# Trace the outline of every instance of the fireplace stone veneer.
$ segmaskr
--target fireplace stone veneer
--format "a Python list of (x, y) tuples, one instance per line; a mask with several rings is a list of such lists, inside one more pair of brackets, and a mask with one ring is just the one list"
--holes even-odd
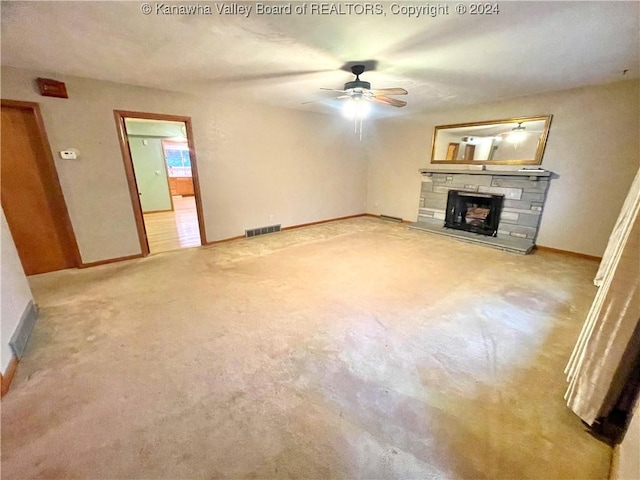
[[(418, 214), (418, 221), (409, 226), (412, 228), (454, 237), (467, 241), (478, 243), (522, 254), (528, 253), (534, 246), (546, 198), (551, 172), (542, 170), (522, 171), (420, 169), (423, 176)], [(448, 194), (450, 190), (457, 190), (487, 194), (505, 195), (496, 236), (494, 237), (444, 227)]]

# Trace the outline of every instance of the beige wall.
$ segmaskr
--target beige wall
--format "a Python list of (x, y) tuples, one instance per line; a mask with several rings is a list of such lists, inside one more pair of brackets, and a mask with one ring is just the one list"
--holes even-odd
[(397, 216), (416, 221), (421, 180), (417, 170), (428, 165), (434, 127), (438, 125), (546, 114), (552, 114), (553, 118), (542, 167), (555, 173), (551, 183), (537, 241), (540, 245), (597, 256), (602, 255), (614, 223), (640, 163), (640, 83), (636, 80), (601, 86), (582, 88), (415, 116), (377, 121), (375, 134), (369, 137), (367, 212)]
[[(192, 120), (208, 241), (243, 235), (244, 229), (278, 223), (286, 226), (363, 213), (366, 193), (366, 159), (351, 131), (344, 122), (331, 116), (232, 102), (225, 97), (197, 96), (35, 71), (2, 67), (2, 98), (39, 102), (83, 261), (90, 262), (136, 254), (140, 251), (113, 114), (115, 109), (190, 116)], [(34, 79), (42, 75), (66, 82), (70, 99), (42, 97), (35, 90)], [(56, 152), (66, 148), (77, 148), (80, 152), (79, 160), (60, 160)]]
[[(416, 220), (421, 177), (416, 171), (428, 164), (434, 125), (553, 113), (554, 117), (542, 167), (554, 172), (537, 244), (593, 255), (601, 255), (639, 162), (640, 87), (638, 80), (578, 89), (422, 115), (366, 122), (362, 144), (341, 117), (232, 102), (227, 97), (198, 96), (5, 67), (2, 71), (2, 98), (40, 102), (53, 153), (64, 148), (79, 148), (81, 155), (77, 161), (55, 160), (84, 263), (140, 253), (112, 110), (117, 109), (192, 116), (208, 241), (243, 235), (243, 229), (277, 223), (286, 226), (366, 212)], [(50, 76), (67, 82), (69, 100), (38, 96), (33, 81), (39, 76)]]
[(4, 211), (2, 211), (0, 221), (1, 270), (0, 283), (1, 293), (0, 332), (1, 372), (5, 373), (13, 354), (9, 342), (25, 311), (32, 299), (32, 295), (14, 243), (5, 218)]

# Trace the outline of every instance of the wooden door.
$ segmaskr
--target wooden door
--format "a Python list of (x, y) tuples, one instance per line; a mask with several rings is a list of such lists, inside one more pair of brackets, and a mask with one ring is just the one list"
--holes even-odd
[(475, 145), (467, 144), (465, 148), (464, 159), (464, 160), (468, 162), (474, 160), (475, 150)]
[(449, 143), (448, 148), (447, 146), (446, 160), (450, 161), (454, 161), (457, 160), (458, 153), (459, 147), (459, 143)]
[(2, 207), (26, 275), (37, 274), (79, 266), (79, 255), (60, 186), (57, 174), (40, 114), (38, 104), (3, 100), (1, 106), (1, 153), (0, 186)]

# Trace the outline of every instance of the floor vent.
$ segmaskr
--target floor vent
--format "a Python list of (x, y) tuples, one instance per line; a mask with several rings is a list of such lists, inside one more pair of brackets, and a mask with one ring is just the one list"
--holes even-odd
[(279, 232), (281, 229), (281, 225), (271, 225), (273, 226), (268, 226), (251, 229), (245, 230), (245, 237), (251, 237), (270, 233)]
[(403, 219), (399, 217), (390, 216), (381, 214), (380, 217), (381, 219), (391, 221), (402, 223)]

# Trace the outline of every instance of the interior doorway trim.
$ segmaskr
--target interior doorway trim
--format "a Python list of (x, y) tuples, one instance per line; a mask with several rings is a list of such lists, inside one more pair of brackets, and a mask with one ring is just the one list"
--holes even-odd
[(48, 175), (51, 181), (48, 187), (54, 201), (52, 208), (57, 219), (61, 224), (67, 237), (66, 247), (65, 249), (70, 266), (78, 268), (82, 265), (82, 261), (76, 237), (72, 225), (64, 197), (51, 148), (41, 112), (39, 103), (6, 99), (0, 99), (0, 106), (3, 107), (27, 110), (33, 113), (37, 127), (38, 139), (44, 147), (44, 161), (42, 165), (46, 170), (45, 174)]
[(133, 162), (128, 144), (128, 137), (125, 122), (125, 118), (132, 118), (163, 121), (184, 122), (186, 127), (188, 148), (190, 156), (195, 199), (201, 245), (207, 244), (198, 173), (196, 154), (194, 145), (191, 118), (187, 116), (171, 115), (119, 110), (114, 110), (114, 115), (130, 194), (142, 253), (144, 256), (149, 255), (150, 251), (144, 221), (142, 208), (134, 173)]

